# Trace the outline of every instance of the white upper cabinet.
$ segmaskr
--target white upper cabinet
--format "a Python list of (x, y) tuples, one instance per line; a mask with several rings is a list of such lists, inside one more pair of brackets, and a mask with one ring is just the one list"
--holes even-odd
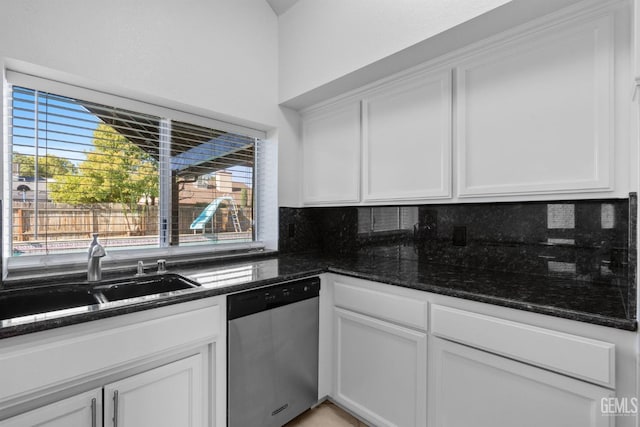
[(363, 202), (381, 202), (393, 200), (414, 200), (450, 197), (451, 166), (451, 70), (447, 70), (418, 76), (406, 81), (386, 87), (367, 96), (363, 102)]
[(355, 203), (359, 201), (360, 165), (360, 102), (351, 102), (346, 104), (326, 109), (305, 115), (303, 122), (303, 157), (302, 161), (303, 191), (303, 201), (307, 204)]
[(456, 96), (458, 188), (459, 196), (599, 192), (613, 190), (614, 152), (614, 72), (614, 46), (613, 15), (608, 15), (581, 22), (534, 32), (493, 45), (476, 53), (457, 65)]
[(628, 2), (611, 0), (600, 2), (590, 1), (575, 5), (448, 54), (413, 69), (402, 72), (310, 109), (303, 114), (304, 198), (305, 204), (364, 204), (371, 205), (405, 203), (538, 200), (561, 198), (624, 197), (637, 188), (636, 127), (632, 124), (631, 79), (632, 48)]
[(451, 125), (452, 117), (451, 68), (441, 71), (423, 72), (408, 78), (383, 84), (343, 101), (312, 110), (303, 115), (303, 199), (305, 204), (351, 204), (425, 200), (437, 198), (449, 198), (451, 194)]

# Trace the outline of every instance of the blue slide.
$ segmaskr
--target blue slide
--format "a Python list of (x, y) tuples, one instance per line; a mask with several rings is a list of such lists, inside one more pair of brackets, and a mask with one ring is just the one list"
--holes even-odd
[(228, 201), (230, 205), (233, 201), (232, 196), (222, 196), (224, 197), (219, 197), (213, 200), (190, 225), (190, 229), (194, 230), (198, 229), (199, 230), (204, 229), (206, 223), (212, 218), (219, 206), (223, 201)]

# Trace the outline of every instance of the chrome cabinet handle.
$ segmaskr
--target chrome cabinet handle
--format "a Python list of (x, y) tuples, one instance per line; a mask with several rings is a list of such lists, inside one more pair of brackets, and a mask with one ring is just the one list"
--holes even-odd
[(114, 405), (114, 406), (113, 427), (117, 427), (118, 421), (117, 422), (118, 416), (118, 391), (116, 390), (115, 389), (113, 397)]
[(97, 403), (96, 398), (92, 398), (91, 403), (91, 417), (92, 417), (91, 421), (91, 425), (92, 427), (96, 427), (97, 425)]

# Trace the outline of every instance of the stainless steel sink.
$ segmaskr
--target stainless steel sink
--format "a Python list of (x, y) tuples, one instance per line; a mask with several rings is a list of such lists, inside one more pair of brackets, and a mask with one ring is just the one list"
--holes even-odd
[(20, 289), (5, 291), (0, 293), (0, 319), (6, 319), (23, 316), (50, 312), (70, 308), (97, 304), (98, 300), (88, 287), (77, 285), (53, 285), (51, 286), (43, 286), (35, 288)]
[(150, 276), (136, 277), (129, 279), (117, 281), (95, 287), (94, 292), (103, 296), (106, 301), (115, 301), (145, 296), (149, 295), (162, 294), (181, 290), (197, 288), (198, 284), (176, 274), (169, 273)]
[(0, 320), (9, 319), (24, 316), (50, 312), (112, 301), (116, 301), (158, 294), (162, 296), (175, 291), (198, 288), (199, 284), (176, 274), (168, 273), (164, 274), (106, 280), (94, 286), (90, 286), (85, 283), (50, 285), (10, 290), (0, 291)]

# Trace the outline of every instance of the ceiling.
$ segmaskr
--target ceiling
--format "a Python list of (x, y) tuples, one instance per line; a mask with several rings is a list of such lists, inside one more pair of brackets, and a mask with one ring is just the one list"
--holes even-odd
[[(215, 130), (173, 121), (171, 127), (171, 170), (178, 176), (199, 176), (236, 166), (251, 166), (255, 158), (255, 148), (252, 139)], [(132, 113), (122, 110), (103, 107), (94, 103), (80, 101), (81, 105), (94, 114), (102, 121), (157, 160), (159, 160), (159, 120), (155, 117)]]
[(298, 2), (300, 0), (266, 0), (277, 15), (279, 16), (281, 15), (294, 5), (294, 4)]

